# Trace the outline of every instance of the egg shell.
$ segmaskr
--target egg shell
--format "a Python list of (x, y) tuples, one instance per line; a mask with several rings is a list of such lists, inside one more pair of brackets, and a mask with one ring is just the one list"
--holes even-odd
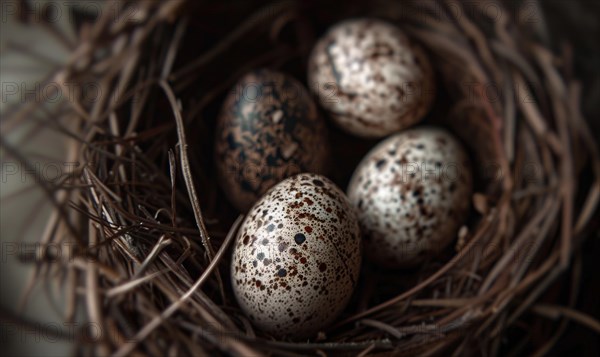
[(387, 268), (400, 268), (411, 267), (431, 258), (446, 247), (456, 236), (458, 230), (467, 217), (470, 205), (472, 189), (472, 172), (469, 158), (464, 148), (450, 133), (443, 129), (431, 127), (409, 129), (390, 137), (380, 143), (365, 156), (356, 169), (351, 179), (348, 189), (348, 196), (357, 213), (365, 241), (366, 255), (374, 262)]
[(286, 179), (267, 192), (249, 211), (237, 234), (231, 262), (231, 281), (237, 301), (252, 323), (268, 333), (293, 338), (308, 337), (330, 324), (346, 306), (357, 282), (361, 261), (362, 244), (357, 219), (344, 193), (328, 179), (319, 175), (305, 173)]
[(308, 67), (309, 86), (318, 97), (321, 105), (329, 112), (332, 118), (340, 128), (354, 135), (367, 138), (379, 138), (406, 128), (420, 121), (429, 110), (433, 101), (435, 89), (433, 69), (425, 52), (396, 26), (377, 19), (353, 19), (344, 21), (332, 27), (316, 44), (310, 56)]
[(215, 160), (220, 184), (230, 202), (239, 210), (245, 212), (271, 187), (285, 178), (305, 171), (321, 173), (325, 167), (329, 151), (327, 141), (327, 130), (323, 119), (319, 116), (316, 105), (305, 87), (295, 79), (283, 73), (266, 69), (260, 69), (251, 72), (241, 78), (226, 98), (218, 121), (215, 145)]

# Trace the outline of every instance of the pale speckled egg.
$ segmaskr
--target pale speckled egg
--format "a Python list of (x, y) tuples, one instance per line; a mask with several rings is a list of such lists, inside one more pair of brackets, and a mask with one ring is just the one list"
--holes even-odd
[(303, 173), (286, 179), (267, 192), (249, 211), (237, 234), (231, 262), (231, 279), (234, 293), (242, 309), (251, 321), (262, 330), (275, 335), (296, 338), (309, 337), (332, 322), (345, 307), (356, 285), (360, 270), (362, 243), (356, 216), (344, 193), (328, 179), (320, 175)]
[(422, 127), (407, 130), (387, 138), (371, 150), (358, 165), (351, 179), (348, 189), (348, 196), (357, 213), (365, 242), (366, 255), (374, 262), (387, 268), (400, 268), (411, 267), (430, 259), (450, 244), (457, 234), (458, 229), (465, 221), (469, 212), (472, 187), (472, 171), (470, 161), (464, 147), (445, 129), (430, 127)]
[(220, 184), (230, 202), (240, 211), (246, 211), (271, 187), (285, 178), (301, 172), (312, 172), (321, 173), (326, 165), (328, 154), (327, 132), (325, 122), (319, 115), (315, 104), (308, 91), (300, 82), (286, 74), (266, 69), (260, 69), (248, 73), (239, 80), (225, 100), (217, 125), (215, 144), (215, 160)]
[(379, 138), (409, 127), (420, 121), (429, 110), (432, 104), (435, 90), (434, 73), (429, 60), (424, 51), (398, 28), (392, 24), (376, 19), (353, 19), (344, 21), (332, 27), (317, 43), (310, 55), (308, 69), (309, 86), (318, 97), (321, 104), (340, 128), (354, 135), (367, 138)]

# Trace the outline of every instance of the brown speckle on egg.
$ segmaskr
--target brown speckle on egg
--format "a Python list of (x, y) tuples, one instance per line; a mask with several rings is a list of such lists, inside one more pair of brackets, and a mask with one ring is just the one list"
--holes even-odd
[(257, 199), (271, 187), (285, 178), (306, 171), (321, 173), (325, 167), (328, 153), (327, 132), (324, 121), (318, 114), (316, 106), (305, 87), (295, 79), (283, 73), (265, 69), (261, 69), (249, 73), (239, 80), (226, 99), (218, 120), (215, 147), (215, 158), (220, 184), (230, 202), (241, 211), (247, 211)]
[(472, 176), (470, 163), (466, 152), (460, 143), (449, 133), (442, 129), (430, 127), (421, 127), (399, 133), (381, 142), (365, 156), (353, 174), (348, 189), (348, 196), (357, 213), (366, 244), (366, 254), (376, 263), (385, 267), (398, 268), (414, 266), (431, 257), (446, 247), (456, 236), (458, 229), (465, 221), (470, 205), (470, 197), (472, 190)]
[(371, 138), (382, 137), (413, 125), (422, 119), (432, 105), (435, 89), (433, 70), (429, 60), (423, 50), (394, 25), (377, 19), (355, 19), (342, 22), (332, 27), (317, 43), (310, 56), (308, 70), (309, 84), (313, 92), (317, 94), (321, 104), (330, 114), (335, 122), (344, 130), (358, 136)]
[[(296, 338), (309, 337), (332, 322), (345, 307), (357, 282), (361, 260), (361, 245), (358, 221), (344, 193), (325, 177), (313, 174), (301, 174), (286, 179), (268, 191), (250, 210), (238, 232), (231, 263), (233, 289), (240, 306), (258, 328), (275, 335)], [(269, 219), (263, 224), (257, 224), (265, 210), (269, 213)], [(247, 236), (256, 236), (257, 240), (249, 245), (244, 243)], [(258, 260), (267, 261), (271, 264), (248, 264)], [(307, 197), (313, 204), (301, 205)], [(258, 244), (262, 241), (269, 241), (267, 245)], [(342, 217), (333, 223), (332, 219)], [(277, 227), (270, 231), (271, 226)]]

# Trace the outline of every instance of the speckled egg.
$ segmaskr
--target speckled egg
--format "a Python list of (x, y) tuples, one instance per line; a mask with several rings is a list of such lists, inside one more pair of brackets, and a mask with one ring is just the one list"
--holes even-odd
[(345, 194), (326, 178), (320, 175), (303, 173), (286, 179), (267, 192), (250, 210), (238, 232), (231, 263), (232, 287), (239, 304), (250, 320), (261, 329), (271, 334), (293, 338), (309, 337), (332, 322), (347, 304), (357, 282), (361, 260), (361, 242), (358, 222)]
[(315, 104), (307, 90), (301, 83), (286, 74), (266, 69), (260, 69), (249, 73), (239, 80), (225, 100), (217, 125), (215, 148), (215, 158), (219, 182), (230, 202), (240, 211), (246, 211), (271, 187), (285, 178), (304, 171), (321, 173), (326, 163), (328, 155), (327, 132), (324, 121), (319, 115)]
[(413, 266), (433, 257), (447, 246), (456, 237), (458, 229), (465, 221), (469, 211), (472, 188), (472, 175), (470, 161), (464, 148), (450, 133), (443, 129), (431, 127), (421, 127), (407, 130), (390, 137), (380, 143), (365, 156), (353, 174), (348, 189), (348, 196), (357, 213), (365, 241), (365, 247), (367, 254), (373, 262), (388, 268), (401, 268)]
[(375, 138), (382, 137), (406, 128), (420, 121), (429, 110), (432, 104), (434, 95), (434, 76), (432, 66), (424, 51), (404, 34), (400, 29), (384, 21), (373, 19), (354, 19), (342, 22), (331, 28), (317, 43), (313, 50), (309, 60), (308, 74), (310, 87), (317, 95), (321, 104), (330, 114), (339, 127), (354, 135), (367, 138)]

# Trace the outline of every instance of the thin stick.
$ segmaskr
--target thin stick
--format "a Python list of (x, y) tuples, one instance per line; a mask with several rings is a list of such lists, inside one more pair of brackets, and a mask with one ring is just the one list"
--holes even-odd
[(188, 158), (187, 151), (188, 146), (186, 140), (184, 126), (180, 111), (178, 108), (177, 101), (173, 92), (168, 84), (163, 79), (159, 83), (163, 89), (172, 107), (174, 116), (176, 121), (178, 140), (179, 138), (178, 146), (180, 155), (181, 167), (183, 176), (188, 192), (189, 198), (193, 208), (195, 218), (203, 244), (209, 259), (213, 259), (214, 252), (210, 243), (210, 238), (206, 230), (203, 219), (201, 209), (193, 180)]
[(243, 216), (239, 216), (234, 223), (225, 240), (212, 260), (204, 272), (192, 287), (175, 302), (172, 304), (158, 316), (154, 318), (136, 334), (134, 338), (120, 347), (113, 356), (116, 357), (125, 357), (134, 350), (138, 343), (146, 338), (158, 327), (182, 306), (203, 284), (215, 269), (222, 258), (229, 245), (233, 240), (239, 226), (244, 218)]

